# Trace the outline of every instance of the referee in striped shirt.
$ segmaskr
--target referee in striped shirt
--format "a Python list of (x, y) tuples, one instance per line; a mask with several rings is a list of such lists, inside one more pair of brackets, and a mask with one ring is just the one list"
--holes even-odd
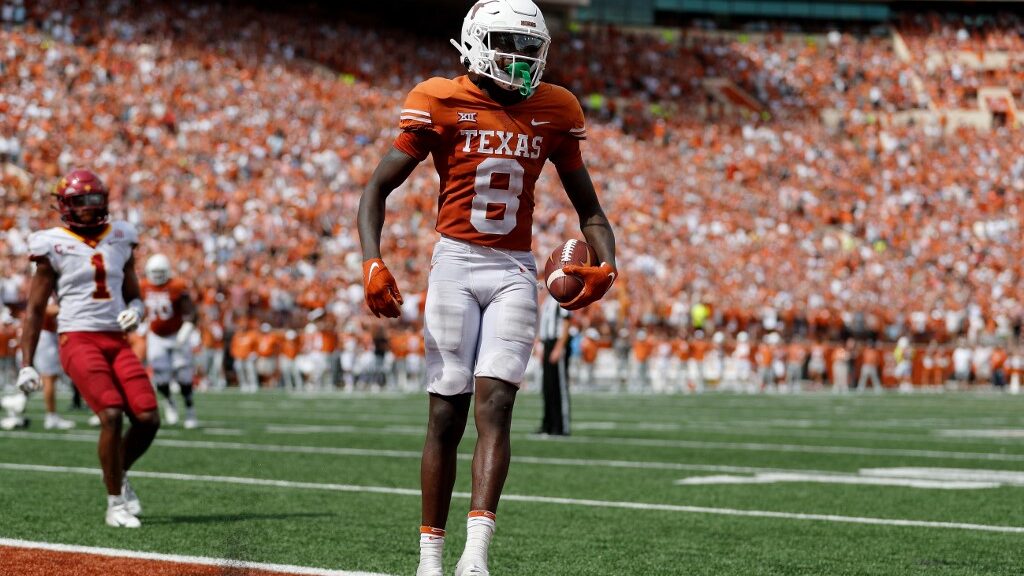
[(539, 335), (543, 347), (542, 358), (542, 387), (544, 403), (543, 417), (539, 433), (551, 435), (570, 435), (569, 415), (568, 374), (570, 312), (560, 306), (556, 300), (549, 295), (544, 302), (541, 312)]

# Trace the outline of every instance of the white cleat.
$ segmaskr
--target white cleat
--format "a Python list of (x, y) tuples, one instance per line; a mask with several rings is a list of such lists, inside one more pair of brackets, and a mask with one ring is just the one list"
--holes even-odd
[(17, 416), (8, 416), (0, 419), (0, 430), (9, 431), (21, 428), (27, 428), (29, 421), (23, 417)]
[(125, 477), (122, 486), (122, 496), (125, 502), (125, 509), (132, 515), (137, 517), (142, 515), (142, 508), (140, 500), (128, 481)]
[(74, 421), (68, 420), (56, 415), (47, 416), (44, 422), (44, 429), (49, 430), (69, 430), (75, 428), (76, 425)]
[(197, 418), (195, 412), (194, 408), (189, 408), (186, 413), (186, 417), (183, 424), (183, 427), (188, 430), (192, 430), (199, 427), (199, 423)]
[(105, 521), (108, 526), (114, 527), (139, 528), (141, 524), (140, 520), (128, 511), (125, 503), (120, 504), (108, 507), (106, 512)]
[(464, 567), (461, 561), (456, 566), (455, 576), (489, 576), (490, 574), (486, 567), (482, 567), (472, 564)]
[(168, 404), (165, 408), (164, 422), (168, 425), (172, 426), (177, 424), (179, 420), (179, 415), (177, 410), (175, 406)]
[(27, 401), (27, 397), (24, 393), (20, 393), (5, 396), (0, 399), (0, 408), (9, 411), (15, 415), (23, 413), (25, 409)]
[(443, 570), (439, 568), (426, 568), (422, 566), (417, 568), (416, 576), (444, 576)]

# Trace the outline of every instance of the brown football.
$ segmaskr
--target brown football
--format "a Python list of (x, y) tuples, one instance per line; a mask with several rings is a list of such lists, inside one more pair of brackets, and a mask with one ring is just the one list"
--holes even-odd
[(566, 265), (573, 264), (588, 266), (596, 265), (597, 255), (591, 246), (582, 240), (569, 239), (553, 251), (545, 263), (544, 276), (546, 285), (553, 298), (559, 302), (568, 302), (577, 297), (584, 287), (584, 281), (578, 276), (564, 274), (561, 269)]

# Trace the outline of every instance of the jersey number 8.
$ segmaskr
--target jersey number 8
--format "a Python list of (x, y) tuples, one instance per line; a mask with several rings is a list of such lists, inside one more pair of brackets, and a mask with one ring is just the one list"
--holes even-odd
[[(474, 188), (476, 194), (472, 200), (471, 222), (478, 232), (487, 234), (506, 235), (515, 228), (520, 201), (519, 197), (522, 193), (525, 170), (517, 160), (508, 158), (488, 158), (478, 165)], [(504, 206), (502, 217), (498, 219), (487, 218), (488, 209)], [(508, 176), (508, 185), (503, 188), (495, 188), (495, 177)]]

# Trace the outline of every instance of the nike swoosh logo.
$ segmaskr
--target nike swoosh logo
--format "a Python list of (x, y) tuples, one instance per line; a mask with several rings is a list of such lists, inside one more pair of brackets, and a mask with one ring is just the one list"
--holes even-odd
[(369, 283), (376, 270), (376, 269), (380, 268), (380, 264), (376, 262), (372, 264), (370, 269), (368, 273), (367, 282)]
[(547, 124), (550, 124), (550, 121), (538, 121), (534, 119), (531, 119), (531, 125), (535, 127)]

